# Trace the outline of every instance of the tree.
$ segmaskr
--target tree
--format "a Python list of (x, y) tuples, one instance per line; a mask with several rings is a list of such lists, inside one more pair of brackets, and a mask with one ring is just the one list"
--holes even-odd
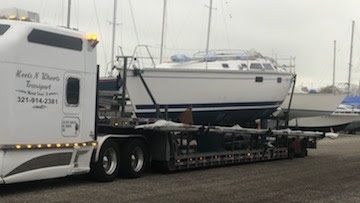
[(320, 88), (319, 93), (331, 93), (335, 92), (335, 94), (343, 94), (344, 92), (343, 90), (335, 86), (330, 85), (325, 87)]

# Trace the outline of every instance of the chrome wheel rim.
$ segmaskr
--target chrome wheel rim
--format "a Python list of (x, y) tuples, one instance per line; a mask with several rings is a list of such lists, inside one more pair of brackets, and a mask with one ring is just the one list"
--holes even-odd
[(131, 157), (131, 166), (134, 172), (138, 172), (143, 168), (144, 162), (144, 155), (143, 151), (140, 147), (136, 147), (133, 151), (133, 154), (132, 152), (130, 159)]
[(102, 165), (105, 173), (108, 175), (110, 175), (114, 173), (116, 169), (117, 165), (117, 158), (115, 150), (111, 148), (110, 148), (106, 150), (104, 154), (103, 159)]

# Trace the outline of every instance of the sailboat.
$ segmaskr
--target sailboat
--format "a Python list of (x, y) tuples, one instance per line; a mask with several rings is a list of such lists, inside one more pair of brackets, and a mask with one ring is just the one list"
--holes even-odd
[[(195, 54), (193, 56), (179, 55), (172, 56), (170, 62), (144, 67), (138, 65), (139, 59), (130, 58), (130, 64), (123, 64), (118, 67), (122, 84), (122, 89), (126, 90), (136, 117), (156, 117), (159, 112), (166, 112), (166, 119), (177, 120), (184, 111), (191, 108), (194, 124), (228, 125), (248, 123), (260, 118), (266, 118), (280, 106), (288, 92), (293, 80), (294, 75), (284, 70), (272, 59), (254, 51), (226, 50), (209, 50), (207, 45), (206, 51)], [(212, 1), (210, 1), (210, 8), (208, 34), (208, 43), (210, 30), (211, 6)], [(109, 79), (105, 80), (102, 82), (109, 82)]]
[[(328, 132), (333, 131), (339, 131), (343, 130), (348, 131), (354, 131), (359, 129), (359, 124), (360, 118), (359, 114), (360, 110), (352, 105), (345, 105), (348, 103), (355, 102), (356, 98), (349, 97), (350, 92), (351, 76), (352, 59), (353, 39), (354, 33), (355, 21), (352, 21), (352, 27), (350, 49), (349, 70), (348, 83), (348, 87), (347, 91), (348, 97), (345, 98), (345, 95), (332, 95), (335, 98), (325, 102), (320, 100), (321, 95), (316, 94), (312, 94), (319, 97), (319, 99), (313, 100), (315, 103), (323, 105), (321, 108), (314, 105), (312, 106), (316, 107), (317, 111), (311, 110), (307, 111), (315, 115), (307, 117), (306, 118), (304, 114), (289, 121), (289, 127), (293, 129), (305, 130), (320, 131)], [(337, 105), (337, 108), (333, 110), (333, 112), (321, 115), (321, 112), (326, 113), (325, 109), (332, 106), (328, 104), (334, 104), (342, 102), (342, 103)], [(336, 41), (334, 41), (334, 57), (333, 88), (335, 85), (335, 65)], [(303, 102), (303, 106), (308, 105), (309, 101), (308, 103)], [(335, 99), (336, 98), (342, 98), (342, 100)], [(331, 95), (327, 95), (326, 97), (330, 97)]]

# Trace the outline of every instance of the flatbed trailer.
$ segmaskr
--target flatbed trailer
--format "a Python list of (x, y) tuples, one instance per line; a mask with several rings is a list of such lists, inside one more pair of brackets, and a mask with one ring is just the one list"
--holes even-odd
[[(141, 176), (144, 172), (146, 167), (154, 167), (163, 171), (174, 171), (215, 166), (220, 166), (265, 161), (307, 156), (307, 148), (316, 148), (317, 141), (325, 137), (325, 133), (319, 132), (293, 131), (288, 129), (280, 130), (243, 128), (239, 126), (230, 127), (191, 125), (163, 120), (158, 120), (122, 118), (120, 119), (109, 119), (107, 124), (103, 123), (99, 125), (99, 133), (98, 140), (104, 139), (113, 142), (114, 148), (122, 148), (119, 153), (118, 157), (120, 157), (119, 173), (132, 178)], [(104, 156), (95, 156), (99, 163), (105, 163), (100, 160), (106, 160), (106, 163), (113, 166), (104, 166), (101, 170), (108, 168), (113, 169), (117, 163), (108, 162), (116, 155), (106, 155)], [(105, 181), (110, 177), (104, 176), (99, 179)]]

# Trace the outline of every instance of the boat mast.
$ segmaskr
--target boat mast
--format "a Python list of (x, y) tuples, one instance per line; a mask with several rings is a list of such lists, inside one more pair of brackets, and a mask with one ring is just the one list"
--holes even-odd
[(164, 0), (163, 8), (163, 12), (162, 27), (161, 41), (160, 50), (160, 60), (159, 62), (161, 65), (162, 61), (163, 54), (164, 34), (165, 24), (166, 16), (165, 18), (166, 12), (167, 5), (166, 7), (167, 0)]
[(334, 95), (335, 93), (335, 69), (336, 55), (336, 40), (334, 40), (334, 48), (333, 63), (333, 78), (332, 89)]
[[(208, 27), (207, 36), (206, 50), (205, 57), (207, 57), (209, 50), (209, 44), (210, 36), (211, 24), (212, 8), (212, 0), (210, 0), (209, 11)], [(206, 69), (208, 68), (208, 64), (206, 59)]]
[(117, 4), (117, 0), (114, 0), (114, 4), (113, 17), (112, 36), (112, 40), (111, 57), (111, 69), (110, 76), (114, 75), (113, 74), (114, 62), (114, 56), (115, 42), (116, 26), (116, 20)]
[(71, 0), (68, 0), (68, 6), (67, 21), (67, 28), (70, 28), (70, 20), (71, 6)]
[(347, 93), (349, 97), (350, 92), (350, 88), (351, 76), (352, 58), (353, 44), (353, 37), (354, 33), (355, 21), (352, 21), (352, 30), (351, 37), (350, 52), (349, 67), (348, 83), (348, 89)]

